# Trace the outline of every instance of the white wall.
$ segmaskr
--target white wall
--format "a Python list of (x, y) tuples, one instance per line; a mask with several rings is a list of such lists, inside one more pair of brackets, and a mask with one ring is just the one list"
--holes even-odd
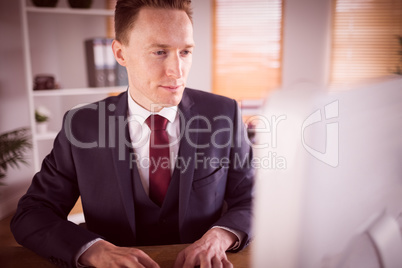
[[(19, 1), (12, 1), (0, 0), (0, 34), (2, 42), (0, 42), (0, 134), (20, 127), (29, 127), (29, 117), (27, 93), (25, 89), (25, 80), (22, 50), (22, 41), (21, 26), (19, 12)], [(14, 211), (19, 198), (26, 190), (33, 173), (33, 166), (22, 166), (18, 170), (10, 168), (6, 178), (1, 181), (4, 185), (0, 185), (0, 219)]]
[(193, 16), (195, 48), (193, 56), (193, 63), (188, 80), (187, 86), (190, 87), (210, 92), (212, 88), (212, 0), (192, 0), (194, 14)]
[(0, 0), (0, 31), (2, 42), (0, 42), (0, 115), (0, 132), (14, 128), (29, 125), (29, 119), (25, 87), (25, 79), (23, 63), (21, 28), (19, 12), (19, 1), (6, 1)]
[(326, 86), (328, 81), (330, 56), (331, 14), (331, 0), (285, 0), (284, 12), (283, 57), (283, 62), (282, 85), (284, 89), (297, 87), (299, 83), (310, 84), (320, 87)]

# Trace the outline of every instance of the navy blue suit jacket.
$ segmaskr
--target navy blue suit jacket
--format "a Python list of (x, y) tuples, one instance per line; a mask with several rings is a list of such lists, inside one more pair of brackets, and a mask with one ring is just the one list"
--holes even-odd
[[(127, 103), (128, 93), (124, 92), (118, 96), (109, 98), (66, 113), (61, 130), (55, 140), (53, 150), (44, 160), (40, 171), (34, 177), (28, 192), (21, 199), (11, 225), (12, 232), (19, 243), (58, 264), (71, 266), (75, 265), (74, 257), (82, 246), (92, 240), (100, 237), (120, 246), (136, 246), (136, 224), (132, 174), (138, 176), (137, 167), (132, 158), (127, 123)], [(236, 103), (231, 99), (204, 92), (186, 88), (179, 106), (180, 126), (183, 136), (180, 141), (178, 158), (187, 164), (176, 162), (176, 169), (180, 169), (178, 221), (180, 239), (182, 243), (191, 243), (198, 239), (210, 228), (216, 225), (223, 226), (243, 232), (246, 236), (240, 248), (244, 247), (249, 241), (252, 210), (253, 171), (250, 165), (251, 151)], [(87, 228), (83, 228), (67, 221), (66, 218), (79, 196), (81, 197)]]

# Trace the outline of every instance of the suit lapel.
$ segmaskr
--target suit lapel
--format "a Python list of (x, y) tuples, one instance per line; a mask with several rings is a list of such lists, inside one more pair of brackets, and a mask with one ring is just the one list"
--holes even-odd
[[(192, 143), (198, 144), (197, 143), (198, 132), (189, 132), (186, 138), (185, 132), (186, 130), (186, 125), (190, 119), (194, 117), (197, 113), (193, 106), (194, 102), (189, 95), (185, 89), (182, 100), (179, 105), (178, 110), (180, 117), (180, 124), (181, 140), (180, 144), (178, 157), (178, 161), (184, 161), (189, 164), (183, 165), (183, 162), (180, 163), (181, 166), (186, 168), (182, 168), (179, 173), (180, 180), (179, 197), (179, 228), (181, 229), (184, 223), (184, 220), (190, 196), (192, 186), (194, 169), (195, 163), (195, 156), (196, 150), (195, 146), (190, 144), (187, 139), (188, 137)], [(198, 125), (198, 120), (193, 120), (190, 127), (193, 129), (197, 129)]]
[(111, 149), (113, 157), (113, 162), (116, 174), (116, 179), (118, 183), (127, 218), (134, 235), (136, 229), (135, 224), (135, 220), (133, 188), (133, 183), (132, 176), (139, 176), (137, 166), (130, 160), (131, 142), (128, 127), (127, 117), (128, 109), (128, 92), (126, 91), (120, 98), (116, 106), (115, 117), (116, 115), (115, 126), (115, 145)]

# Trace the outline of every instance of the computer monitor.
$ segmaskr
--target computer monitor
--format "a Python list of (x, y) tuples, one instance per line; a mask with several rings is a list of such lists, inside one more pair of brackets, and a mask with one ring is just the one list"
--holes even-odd
[(255, 158), (253, 162), (257, 170), (256, 179), (254, 233), (255, 237), (252, 243), (252, 268), (271, 267), (275, 268), (356, 267), (402, 267), (402, 242), (400, 229), (402, 214), (402, 79), (394, 77), (370, 84), (362, 85), (348, 91), (324, 93), (326, 90), (281, 90), (271, 96), (262, 115), (254, 119), (259, 122), (254, 149)]

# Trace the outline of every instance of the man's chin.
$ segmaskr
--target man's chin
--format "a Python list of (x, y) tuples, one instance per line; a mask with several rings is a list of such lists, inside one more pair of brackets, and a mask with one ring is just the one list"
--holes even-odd
[(163, 108), (167, 108), (171, 107), (178, 106), (181, 100), (181, 96), (178, 98), (171, 99), (173, 98), (171, 98), (167, 100), (163, 101), (162, 101), (158, 103), (151, 104), (151, 110), (154, 111), (159, 111)]
[(166, 98), (165, 99), (162, 105), (164, 107), (168, 107), (177, 106), (181, 101), (183, 95), (183, 91), (181, 91), (173, 94)]

